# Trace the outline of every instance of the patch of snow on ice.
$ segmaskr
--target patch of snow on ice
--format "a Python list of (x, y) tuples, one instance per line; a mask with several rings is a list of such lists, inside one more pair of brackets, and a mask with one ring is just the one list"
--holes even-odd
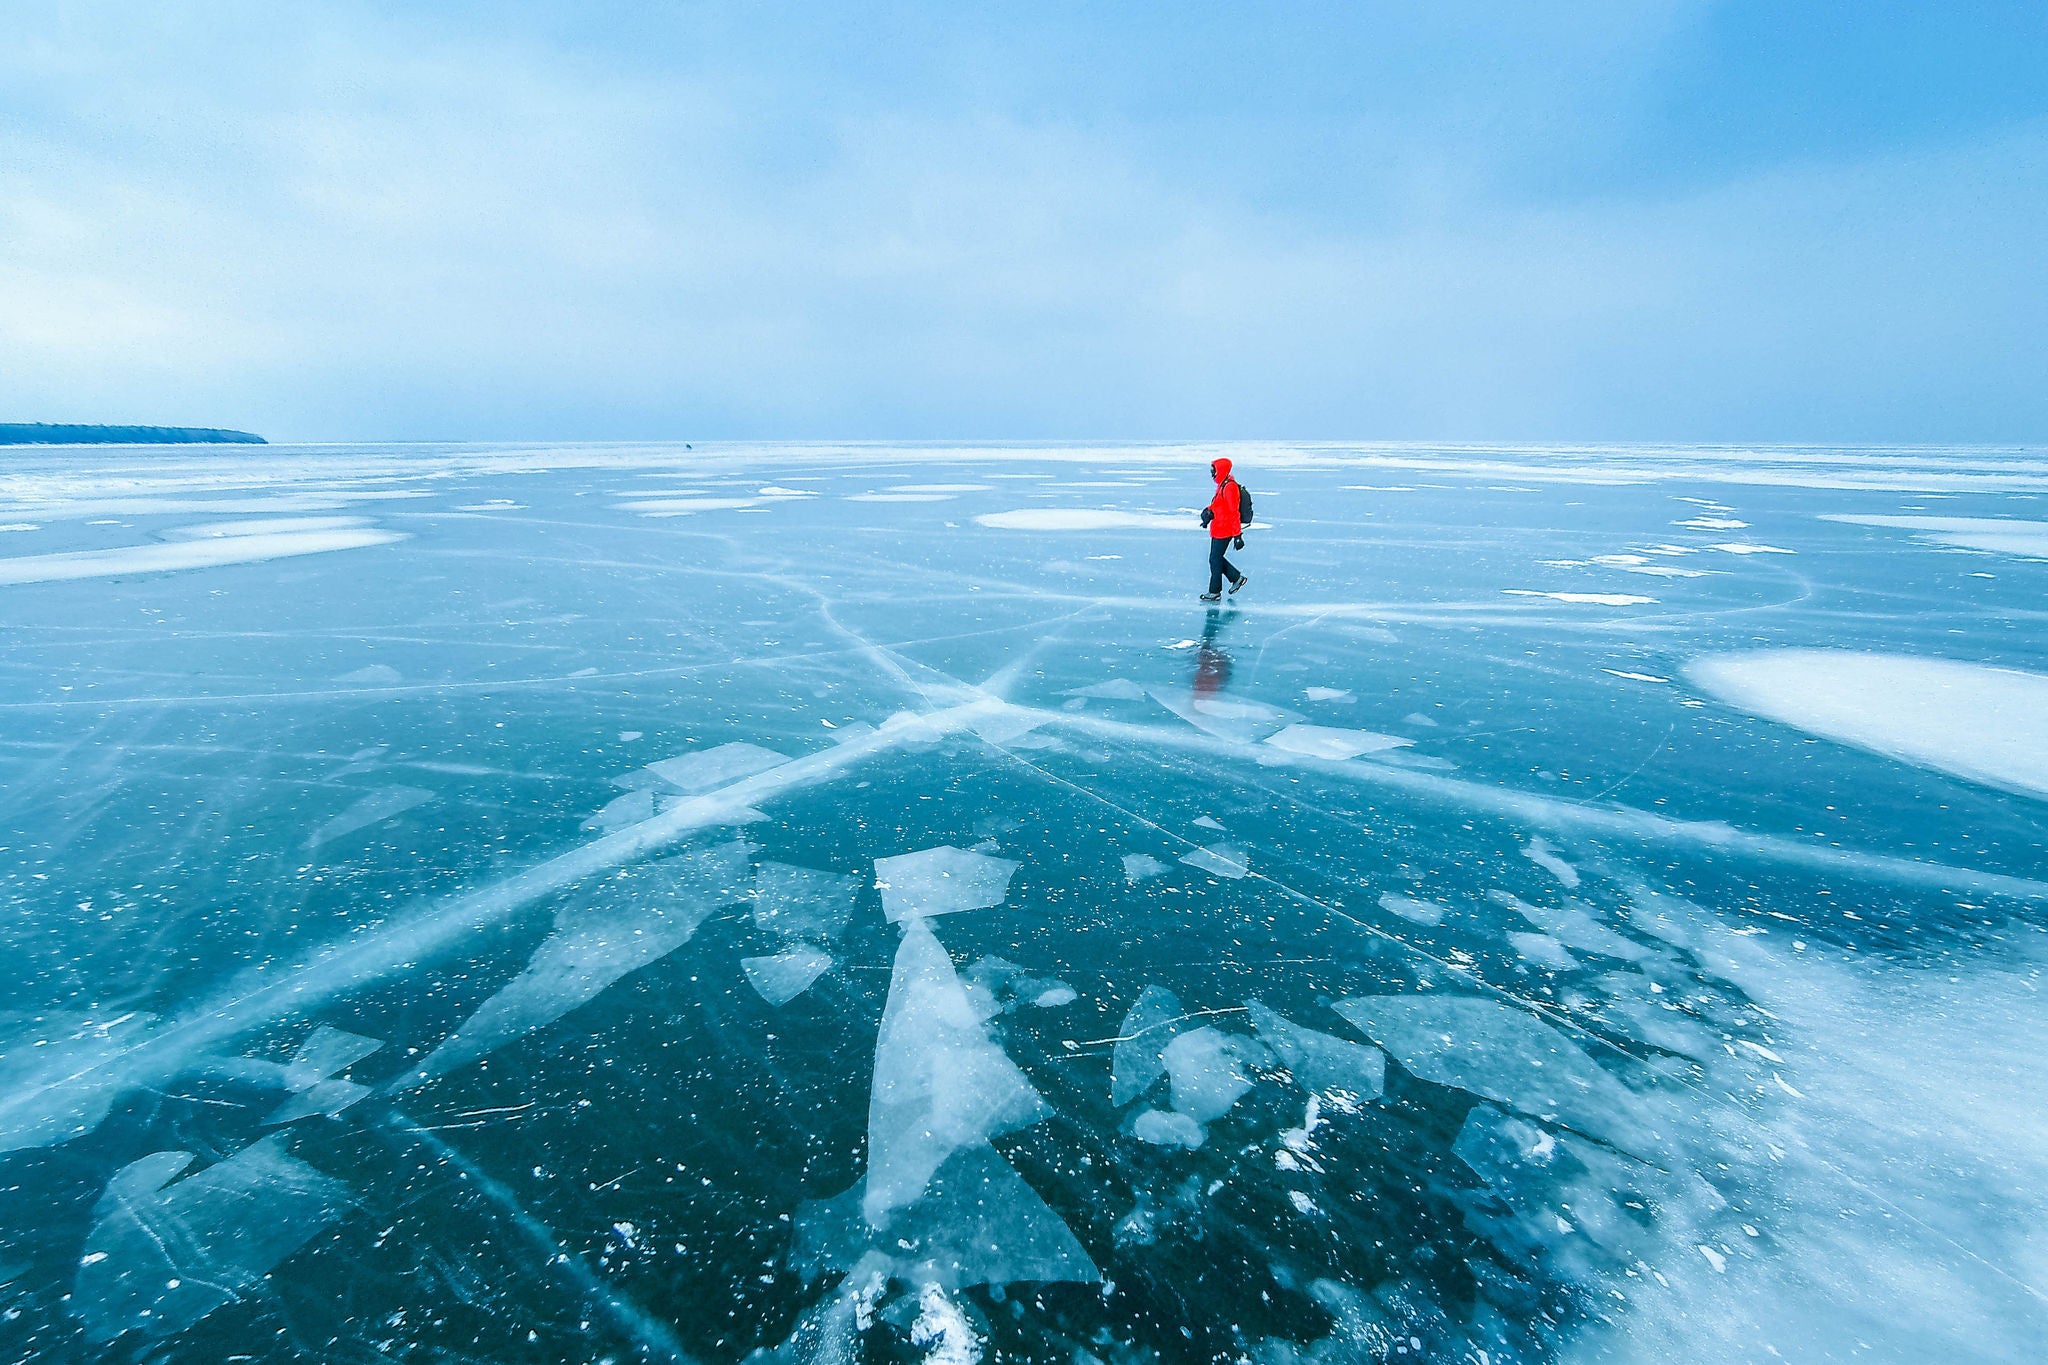
[(2048, 675), (1941, 658), (1835, 650), (1785, 649), (1712, 656), (1694, 662), (1685, 670), (1690, 681), (1729, 705), (1811, 733), (1984, 784), (2048, 798)]
[(136, 574), (149, 574), (222, 567), (389, 544), (409, 538), (402, 533), (366, 528), (314, 531), (282, 531), (96, 550), (78, 551), (0, 559), (0, 585), (20, 585)]
[(1555, 848), (1544, 837), (1536, 836), (1522, 849), (1524, 856), (1553, 875), (1568, 888), (1576, 889), (1581, 883), (1580, 874), (1560, 856)]
[(1522, 589), (1502, 589), (1505, 595), (1546, 598), (1573, 604), (1620, 606), (1656, 603), (1657, 599), (1646, 596), (1627, 594), (1552, 592)]
[(993, 529), (1028, 531), (1091, 531), (1129, 529), (1186, 531), (1197, 524), (1193, 517), (1173, 514), (1119, 511), (1103, 509), (1066, 509), (1040, 508), (981, 514), (974, 519), (980, 525)]
[(2048, 558), (2048, 522), (1998, 518), (1969, 518), (1890, 515), (1821, 514), (1822, 521), (1912, 530), (1918, 540), (1954, 547), (2001, 553), (2026, 558)]
[(1441, 924), (1445, 914), (1443, 907), (1426, 901), (1394, 893), (1384, 893), (1377, 899), (1381, 909), (1423, 926), (1432, 927)]

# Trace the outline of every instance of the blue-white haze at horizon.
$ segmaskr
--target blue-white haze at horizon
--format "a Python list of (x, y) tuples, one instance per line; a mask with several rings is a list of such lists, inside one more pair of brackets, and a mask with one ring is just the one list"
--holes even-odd
[[(2028, 450), (1262, 444), (393, 445), (20, 450), (0, 471), (0, 1359), (35, 1362), (408, 1361), (1100, 1362), (2017, 1361), (2048, 1337), (2048, 1005), (2041, 993), (2048, 718), (2048, 458)], [(1257, 493), (1241, 595), (1199, 604), (1207, 461), (1224, 452)]]
[(0, 54), (0, 419), (234, 426), (282, 439), (1241, 437), (1942, 442), (2037, 440), (2047, 427), (2048, 14), (2032, 3), (1767, 3), (987, 5), (11, 4)]

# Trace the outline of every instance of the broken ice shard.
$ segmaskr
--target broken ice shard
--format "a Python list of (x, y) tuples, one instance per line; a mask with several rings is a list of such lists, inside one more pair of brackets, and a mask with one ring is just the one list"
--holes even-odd
[(1297, 1081), (1310, 1090), (1319, 1092), (1342, 1091), (1360, 1100), (1377, 1098), (1383, 1092), (1385, 1057), (1378, 1049), (1299, 1026), (1255, 1000), (1248, 1003), (1248, 1012), (1261, 1041), (1265, 1042)]
[(1516, 911), (1533, 924), (1569, 947), (1626, 961), (1639, 961), (1651, 955), (1649, 949), (1600, 923), (1582, 903), (1574, 901), (1563, 907), (1545, 907), (1526, 902), (1508, 892), (1496, 889), (1488, 892), (1488, 898), (1497, 904)]
[(988, 1142), (976, 1141), (949, 1155), (935, 1170), (919, 1200), (892, 1214), (880, 1230), (863, 1214), (872, 1188), (860, 1182), (839, 1197), (805, 1203), (796, 1214), (790, 1261), (793, 1269), (808, 1279), (854, 1267), (878, 1250), (888, 1255), (892, 1276), (912, 1284), (935, 1284), (955, 1290), (976, 1285), (1027, 1282), (1098, 1282), (1100, 1272), (1067, 1225)]
[(801, 994), (825, 971), (831, 967), (834, 959), (830, 954), (809, 945), (802, 945), (772, 956), (744, 958), (741, 965), (750, 984), (771, 1005), (780, 1006)]
[(706, 750), (692, 752), (646, 765), (644, 770), (680, 792), (695, 795), (753, 776), (789, 761), (786, 755), (748, 743), (728, 743)]
[(1660, 1151), (1663, 1139), (1649, 1127), (1634, 1093), (1586, 1056), (1565, 1035), (1516, 1006), (1485, 996), (1361, 996), (1336, 1002), (1334, 1008), (1417, 1078), (1483, 1095), (1530, 1116), (1562, 1124), (1635, 1153)]
[(1169, 1076), (1172, 1108), (1205, 1125), (1226, 1114), (1252, 1086), (1251, 1068), (1271, 1064), (1266, 1049), (1253, 1040), (1205, 1026), (1177, 1035), (1163, 1051), (1163, 1062)]
[(858, 873), (840, 873), (765, 861), (757, 870), (753, 919), (763, 931), (822, 942), (834, 941), (842, 935), (851, 918), (859, 892)]
[(1119, 1108), (1148, 1091), (1167, 1071), (1161, 1054), (1177, 1033), (1195, 1026), (1185, 1015), (1178, 998), (1161, 986), (1149, 985), (1144, 988), (1122, 1022), (1112, 1058), (1112, 1103)]
[(750, 888), (749, 844), (738, 841), (628, 868), (598, 880), (557, 913), (555, 928), (518, 976), (487, 1000), (407, 1078), (406, 1085), (416, 1085), (467, 1063), (555, 1021), (595, 997), (624, 976), (655, 961), (687, 942), (712, 910), (745, 898)]
[(1230, 845), (1218, 844), (1194, 850), (1180, 857), (1181, 862), (1226, 879), (1243, 879), (1248, 873), (1248, 861), (1243, 852)]
[(374, 825), (434, 799), (434, 793), (417, 787), (392, 786), (369, 793), (320, 826), (307, 840), (307, 848), (314, 848)]
[(1002, 904), (1019, 863), (948, 845), (875, 860), (876, 885), (880, 889), (885, 916), (892, 922), (997, 906)]
[(221, 1306), (255, 1292), (272, 1269), (346, 1212), (357, 1201), (345, 1185), (286, 1153), (276, 1137), (267, 1138), (185, 1180), (166, 1184), (193, 1160), (186, 1152), (158, 1152), (131, 1163), (113, 1176), (95, 1207), (71, 1303), (91, 1340), (105, 1343), (132, 1329), (158, 1339), (182, 1331)]
[(935, 1171), (956, 1151), (1046, 1118), (1051, 1111), (1023, 1074), (986, 1033), (981, 1017), (946, 952), (921, 919), (912, 921), (898, 950), (877, 1042), (868, 1124), (868, 1173), (862, 1211), (872, 1227), (886, 1227), (892, 1214), (920, 1199)]
[(1411, 746), (1412, 740), (1369, 731), (1328, 727), (1299, 723), (1290, 726), (1265, 740), (1268, 746), (1296, 755), (1342, 761), (1364, 754)]
[(1123, 856), (1122, 863), (1127, 884), (1134, 885), (1151, 877), (1157, 876), (1169, 870), (1168, 865), (1159, 859), (1147, 854), (1132, 854)]
[(1161, 1146), (1179, 1145), (1192, 1149), (1201, 1147), (1207, 1138), (1206, 1128), (1189, 1115), (1177, 1112), (1148, 1109), (1138, 1115), (1132, 1125), (1132, 1135), (1145, 1142)]

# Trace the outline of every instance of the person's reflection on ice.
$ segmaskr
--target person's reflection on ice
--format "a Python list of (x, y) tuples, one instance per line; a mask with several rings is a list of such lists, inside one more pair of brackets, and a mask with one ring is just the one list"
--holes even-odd
[(1226, 612), (1212, 609), (1207, 612), (1203, 633), (1195, 655), (1195, 671), (1193, 681), (1193, 694), (1196, 701), (1210, 699), (1224, 690), (1230, 679), (1232, 659), (1220, 642), (1221, 631), (1226, 619)]

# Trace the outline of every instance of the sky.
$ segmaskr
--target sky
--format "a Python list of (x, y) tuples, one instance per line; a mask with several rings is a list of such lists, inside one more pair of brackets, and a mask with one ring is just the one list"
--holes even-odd
[(1185, 439), (2031, 443), (2048, 437), (2048, 7), (2035, 0), (1501, 3), (1393, 0), (645, 3), (8, 2), (0, 51), (0, 420), (232, 425), (282, 440)]

